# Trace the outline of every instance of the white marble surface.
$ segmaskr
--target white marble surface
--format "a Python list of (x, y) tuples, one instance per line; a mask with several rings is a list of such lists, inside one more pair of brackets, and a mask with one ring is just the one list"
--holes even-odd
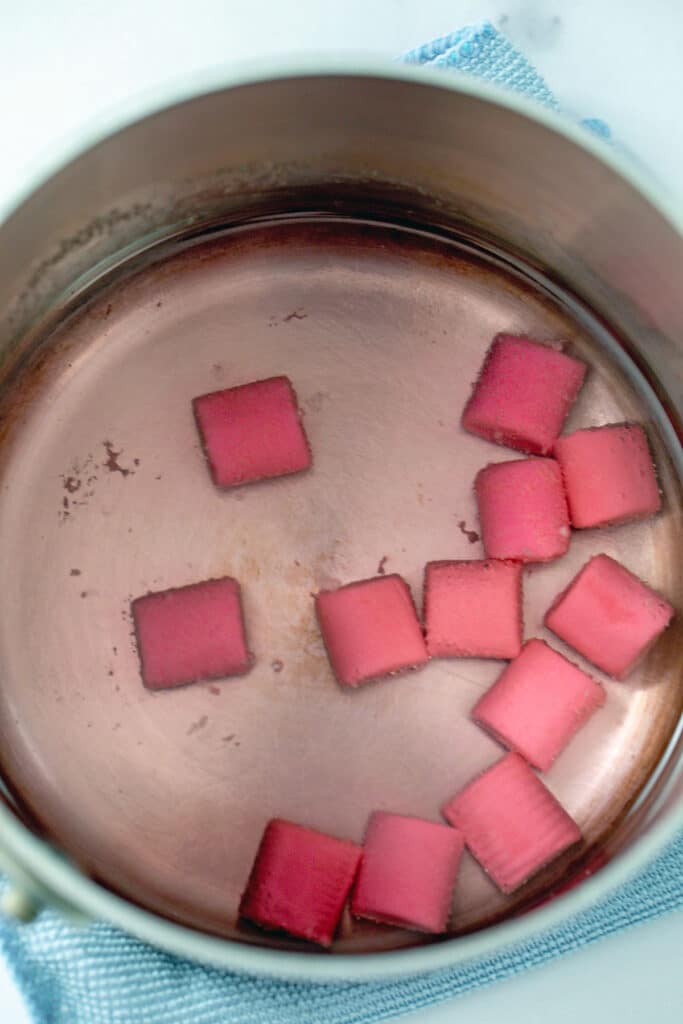
[[(134, 0), (0, 0), (0, 123), (2, 127), (0, 198), (23, 181), (29, 168), (82, 125), (122, 99), (194, 69), (248, 57), (352, 50), (394, 55), (463, 24), (488, 19), (501, 26), (534, 61), (565, 106), (581, 116), (597, 115), (609, 122), (615, 135), (646, 162), (679, 204), (683, 204), (683, 136), (680, 101), (683, 95), (683, 4), (678, 0), (387, 0), (301, 0), (287, 4), (273, 0)], [(560, 1024), (571, 1021), (629, 1023), (653, 1018), (658, 1024), (678, 1024), (683, 1017), (683, 975), (680, 968), (683, 912), (616, 936), (541, 968), (441, 1007), (410, 1015), (415, 1024), (445, 1024), (456, 1016), (464, 1024), (500, 1024), (502, 1020)], [(4, 967), (0, 962), (0, 1022), (22, 1024), (29, 1019)]]

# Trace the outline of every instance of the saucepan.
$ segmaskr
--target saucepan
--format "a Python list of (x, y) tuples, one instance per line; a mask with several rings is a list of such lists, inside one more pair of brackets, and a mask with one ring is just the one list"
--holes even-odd
[[(332, 950), (324, 953), (250, 927), (238, 918), (239, 901), (265, 822), (279, 816), (360, 842), (369, 812), (380, 808), (437, 820), (443, 802), (502, 753), (468, 713), (502, 666), (461, 658), (349, 692), (335, 684), (316, 623), (311, 594), (322, 588), (393, 571), (406, 578), (418, 603), (425, 562), (482, 556), (471, 481), (483, 464), (513, 455), (459, 429), (460, 414), (489, 342), (500, 331), (560, 342), (590, 366), (587, 380), (567, 427), (635, 420), (645, 425), (656, 461), (664, 507), (653, 520), (575, 533), (566, 558), (529, 569), (525, 577), (525, 635), (544, 637), (543, 612), (589, 556), (601, 551), (618, 558), (681, 609), (683, 352), (682, 221), (640, 169), (586, 130), (523, 99), (457, 76), (369, 62), (301, 62), (212, 73), (138, 102), (99, 123), (32, 176), (21, 194), (4, 197), (0, 237), (0, 863), (10, 879), (4, 910), (24, 919), (48, 905), (81, 923), (104, 919), (168, 951), (224, 967), (314, 980), (404, 976), (462, 960), (538, 933), (602, 897), (655, 855), (683, 824), (682, 616), (673, 623), (637, 670), (623, 683), (602, 676), (608, 699), (543, 778), (582, 828), (584, 842), (512, 896), (503, 896), (467, 853), (456, 885), (450, 931), (436, 938), (344, 917)], [(155, 693), (142, 686), (129, 606), (140, 594), (227, 575), (239, 579), (254, 665), (246, 676)], [(280, 374), (291, 377), (315, 460), (310, 474), (218, 493), (209, 479), (190, 409), (196, 395)]]

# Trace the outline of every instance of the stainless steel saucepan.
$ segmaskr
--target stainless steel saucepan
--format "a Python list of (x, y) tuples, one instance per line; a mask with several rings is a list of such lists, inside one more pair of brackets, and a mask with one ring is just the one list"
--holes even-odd
[[(542, 612), (592, 553), (611, 552), (683, 609), (680, 418), (683, 411), (682, 221), (661, 202), (653, 185), (599, 139), (522, 99), (446, 74), (374, 64), (325, 62), (218, 73), (144, 102), (82, 138), (6, 203), (0, 246), (0, 862), (13, 881), (4, 909), (21, 917), (48, 903), (81, 920), (106, 919), (163, 948), (210, 963), (290, 977), (354, 979), (409, 974), (468, 958), (538, 932), (599, 898), (653, 856), (683, 823), (682, 620), (677, 620), (628, 682), (605, 681), (609, 700), (546, 775), (546, 782), (582, 826), (585, 844), (506, 899), (468, 855), (456, 888), (451, 932), (438, 941), (345, 918), (331, 955), (251, 930), (237, 919), (238, 903), (263, 826), (275, 814), (360, 841), (368, 812), (379, 807), (436, 819), (441, 803), (501, 752), (467, 717), (473, 703), (501, 669), (492, 661), (432, 662), (424, 671), (347, 693), (334, 684), (316, 627), (310, 593), (322, 586), (395, 570), (405, 576), (418, 600), (425, 561), (481, 555), (471, 484), (477, 468), (515, 454), (461, 433), (458, 418), (487, 346), (500, 329), (563, 341), (591, 367), (569, 427), (635, 419), (647, 424), (664, 496), (664, 512), (649, 522), (575, 534), (567, 558), (530, 570), (525, 579), (525, 632), (543, 636)], [(140, 594), (227, 573), (240, 579), (255, 667), (246, 677), (156, 694), (141, 687), (129, 603)], [(199, 393), (284, 372), (296, 386), (316, 461), (312, 473), (223, 494), (211, 487), (192, 421), (190, 400)]]

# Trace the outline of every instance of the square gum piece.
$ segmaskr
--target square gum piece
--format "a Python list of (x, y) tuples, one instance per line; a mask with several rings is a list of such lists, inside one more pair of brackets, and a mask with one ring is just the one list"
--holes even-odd
[(236, 580), (226, 577), (205, 581), (180, 588), (147, 594), (134, 600), (131, 605), (144, 685), (150, 689), (169, 688), (194, 682), (244, 674), (251, 667), (252, 657), (247, 647), (239, 584)]
[(282, 819), (272, 819), (265, 829), (240, 907), (240, 916), (266, 929), (286, 932), (291, 935), (327, 947), (331, 945), (363, 852), (358, 845)]
[(193, 400), (193, 410), (212, 478), (216, 486), (226, 488), (260, 480), (296, 473), (309, 468), (312, 460), (306, 436), (300, 420), (295, 391), (287, 377), (281, 376), (203, 395)]
[(476, 778), (443, 807), (443, 814), (450, 823), (464, 834), (466, 846), (503, 893), (512, 893), (542, 868), (580, 840), (582, 836), (577, 825), (518, 753), (510, 753)]
[(428, 563), (425, 570), (424, 595), (424, 615), (427, 647), (430, 657), (465, 657), (510, 659), (519, 654), (522, 640), (522, 589), (521, 566), (516, 563), (490, 560), (442, 561)]
[(568, 549), (570, 537), (569, 516), (559, 464), (552, 458), (530, 458), (488, 465), (478, 473), (474, 483), (484, 548), (488, 558), (526, 562), (546, 562), (561, 557)]
[(566, 418), (582, 384), (586, 370), (585, 364), (568, 356), (557, 349), (522, 337), (503, 334), (496, 336), (487, 354), (484, 364), (462, 417), (462, 423), (465, 429), (490, 441), (529, 453), (542, 455), (549, 452), (560, 433)]
[(655, 471), (645, 432), (638, 424), (618, 424), (579, 430), (558, 439), (554, 447), (554, 454), (562, 469), (572, 524), (578, 528), (587, 528), (645, 518), (659, 512), (661, 501)]
[(479, 701), (472, 712), (473, 719), (511, 750), (519, 752), (534, 767), (546, 771), (579, 729), (596, 709), (604, 704), (606, 696), (601, 685), (541, 640), (533, 639), (525, 644), (520, 655), (507, 666), (494, 684)]
[(660, 595), (614, 559), (604, 554), (599, 554), (591, 559), (557, 598), (545, 616), (545, 625), (563, 640), (600, 669), (617, 679), (625, 679), (668, 625), (674, 613), (672, 606)]
[(423, 665), (428, 661), (426, 646), (409, 587), (399, 575), (393, 574), (352, 583), (333, 590), (322, 590), (316, 596), (316, 612), (329, 659), (337, 680), (343, 685), (354, 686)]
[(371, 815), (366, 832), (361, 865), (352, 899), (351, 910), (355, 916), (410, 929), (435, 934), (446, 931), (450, 914), (453, 890), (464, 844), (464, 837), (456, 829), (418, 818), (378, 811)]

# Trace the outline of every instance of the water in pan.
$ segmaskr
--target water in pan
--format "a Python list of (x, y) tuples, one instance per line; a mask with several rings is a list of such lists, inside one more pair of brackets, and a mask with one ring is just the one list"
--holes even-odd
[[(443, 800), (499, 756), (501, 748), (468, 719), (468, 711), (502, 668), (496, 661), (435, 661), (421, 672), (349, 692), (335, 685), (315, 623), (311, 593), (320, 587), (388, 571), (404, 574), (419, 603), (423, 566), (427, 560), (481, 556), (471, 482), (481, 465), (517, 456), (460, 431), (459, 416), (490, 339), (500, 329), (563, 341), (592, 367), (569, 427), (649, 417), (641, 395), (605, 351), (597, 326), (513, 271), (460, 245), (402, 229), (327, 218), (257, 225), (191, 245), (100, 291), (56, 331), (46, 359), (12, 386), (14, 420), (1, 451), (0, 744), (4, 777), (49, 835), (84, 868), (133, 900), (176, 920), (245, 941), (274, 941), (236, 923), (237, 906), (264, 823), (276, 814), (360, 841), (369, 811), (382, 808), (436, 819)], [(609, 700), (547, 773), (546, 782), (584, 829), (588, 850), (613, 832), (654, 768), (680, 712), (681, 639), (676, 625), (626, 684), (605, 680)], [(128, 606), (135, 595), (225, 574), (241, 580), (255, 668), (245, 677), (160, 694), (142, 689)], [(312, 473), (221, 493), (213, 488), (198, 443), (189, 400), (203, 392), (284, 372), (296, 385), (315, 459)], [(526, 636), (544, 635), (541, 618), (550, 601), (592, 553), (606, 550), (680, 605), (681, 511), (677, 481), (659, 432), (649, 421), (666, 501), (664, 513), (650, 522), (575, 534), (566, 558), (525, 572)], [(536, 898), (572, 870), (566, 859), (513, 899), (504, 899), (467, 855), (455, 890), (453, 931), (482, 926)], [(410, 933), (345, 920), (337, 950), (360, 952), (423, 941)]]

